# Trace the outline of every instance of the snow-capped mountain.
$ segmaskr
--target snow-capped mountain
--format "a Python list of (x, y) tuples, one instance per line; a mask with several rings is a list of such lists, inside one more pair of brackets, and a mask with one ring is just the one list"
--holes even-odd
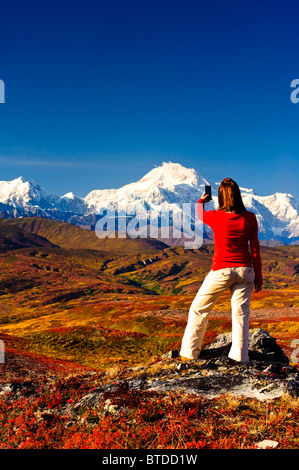
[(55, 205), (59, 211), (65, 212), (69, 212), (71, 213), (84, 215), (86, 212), (88, 208), (87, 204), (85, 202), (82, 198), (75, 196), (73, 192), (69, 192), (60, 198), (59, 202)]
[(100, 208), (109, 206), (114, 207), (116, 202), (120, 208), (134, 209), (137, 203), (140, 209), (144, 204), (144, 209), (147, 210), (157, 205), (171, 206), (189, 202), (196, 202), (203, 191), (204, 186), (209, 184), (205, 179), (197, 174), (195, 170), (186, 168), (179, 164), (169, 163), (163, 163), (162, 166), (156, 167), (144, 176), (138, 181), (124, 186), (118, 189), (100, 190), (96, 190), (89, 193), (84, 199), (91, 210), (99, 212)]
[(46, 193), (38, 184), (33, 181), (27, 181), (22, 176), (11, 181), (0, 181), (0, 209), (5, 213), (7, 212), (12, 217), (16, 217), (24, 215), (46, 215), (48, 210), (49, 210), (59, 203), (60, 197)]
[[(160, 166), (155, 167), (139, 180), (116, 189), (93, 190), (83, 198), (78, 197), (71, 192), (61, 197), (47, 193), (34, 181), (28, 181), (21, 177), (8, 182), (4, 181), (0, 182), (0, 218), (10, 217), (38, 216), (70, 222), (80, 226), (93, 227), (100, 217), (100, 211), (104, 209), (114, 209), (132, 214), (137, 211), (140, 217), (146, 219), (150, 211), (157, 210), (162, 207), (169, 211), (178, 211), (183, 210), (186, 203), (195, 203), (204, 191), (204, 186), (210, 184), (212, 188), (213, 200), (208, 204), (207, 209), (217, 209), (218, 202), (217, 195), (219, 183), (209, 182), (193, 169), (187, 168), (178, 163), (165, 162)], [(299, 205), (292, 195), (278, 192), (269, 196), (259, 196), (251, 189), (240, 187), (245, 207), (256, 214), (259, 226), (260, 240), (278, 240), (284, 243), (296, 243), (299, 239)]]

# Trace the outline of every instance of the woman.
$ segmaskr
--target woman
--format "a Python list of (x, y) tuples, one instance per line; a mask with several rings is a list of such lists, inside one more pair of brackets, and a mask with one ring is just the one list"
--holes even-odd
[(201, 286), (190, 307), (187, 325), (183, 336), (180, 354), (182, 360), (198, 359), (200, 353), (209, 315), (217, 299), (224, 290), (229, 288), (231, 293), (232, 323), (232, 344), (228, 357), (235, 361), (245, 363), (249, 361), (248, 354), (249, 330), (249, 310), (251, 293), (255, 283), (255, 292), (259, 292), (262, 288), (263, 283), (257, 220), (254, 213), (247, 211), (243, 203), (239, 188), (236, 182), (229, 178), (225, 178), (220, 184), (218, 191), (219, 210), (205, 211), (204, 206), (209, 196), (204, 194), (199, 198), (197, 209), (199, 219), (213, 229), (215, 246), (212, 267)]

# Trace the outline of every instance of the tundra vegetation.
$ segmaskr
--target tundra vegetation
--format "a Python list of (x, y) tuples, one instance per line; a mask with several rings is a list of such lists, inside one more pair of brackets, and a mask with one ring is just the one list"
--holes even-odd
[[(253, 448), (264, 438), (279, 442), (278, 448), (298, 448), (298, 398), (287, 395), (267, 401), (226, 395), (209, 400), (203, 396), (186, 394), (179, 389), (168, 391), (128, 390), (120, 385), (101, 394), (101, 399), (96, 407), (76, 406), (81, 398), (104, 384), (111, 383), (136, 371), (136, 378), (143, 374), (142, 367), (151, 365), (151, 374), (158, 374), (165, 365), (159, 360), (165, 352), (179, 348), (191, 302), (211, 264), (213, 245), (205, 245), (198, 249), (186, 249), (182, 246), (168, 247), (146, 240), (131, 240), (124, 252), (124, 240), (110, 239), (97, 246), (89, 233), (76, 233), (73, 246), (69, 230), (74, 231), (72, 224), (46, 223), (32, 231), (32, 221), (21, 219), (22, 228), (14, 221), (0, 221), (0, 338), (5, 346), (5, 363), (0, 365), (0, 448), (142, 448), (146, 449), (181, 448)], [(251, 328), (262, 328), (271, 334), (289, 358), (299, 337), (298, 282), (299, 265), (298, 246), (262, 247), (265, 286), (260, 293), (253, 293), (251, 305)], [(219, 334), (230, 331), (231, 326), (229, 293), (225, 292), (219, 300), (210, 318), (204, 346), (212, 342)]]

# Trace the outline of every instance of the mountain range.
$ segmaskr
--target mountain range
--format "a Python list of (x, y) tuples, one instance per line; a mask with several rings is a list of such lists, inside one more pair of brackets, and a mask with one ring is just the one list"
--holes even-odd
[[(103, 209), (123, 210), (132, 215), (136, 210), (145, 221), (148, 217), (149, 211), (155, 211), (158, 207), (170, 211), (178, 210), (183, 212), (185, 203), (196, 203), (203, 192), (205, 185), (210, 185), (212, 189), (212, 200), (206, 209), (217, 209), (218, 200), (217, 195), (219, 183), (209, 182), (194, 169), (185, 167), (178, 163), (164, 162), (144, 175), (139, 181), (127, 184), (117, 189), (99, 189), (91, 191), (84, 198), (76, 196), (72, 191), (61, 197), (47, 192), (34, 181), (19, 177), (11, 181), (0, 181), (0, 218), (4, 219), (36, 216), (70, 223), (88, 229), (94, 229)], [(268, 196), (260, 196), (252, 189), (240, 187), (243, 200), (247, 209), (255, 213), (258, 221), (260, 240), (266, 242), (289, 244), (299, 242), (299, 204), (291, 194), (277, 192)], [(209, 229), (205, 228), (205, 235), (208, 241), (213, 239)]]

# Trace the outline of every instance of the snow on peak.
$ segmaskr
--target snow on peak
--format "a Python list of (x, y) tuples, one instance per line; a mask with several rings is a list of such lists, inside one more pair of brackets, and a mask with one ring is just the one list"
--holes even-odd
[(0, 181), (0, 202), (4, 203), (21, 198), (25, 198), (28, 196), (29, 182), (23, 177), (21, 176), (11, 181)]
[(6, 182), (12, 186), (18, 187), (19, 186), (26, 185), (27, 188), (32, 187), (36, 187), (40, 189), (40, 186), (33, 180), (29, 180), (22, 176), (19, 177), (14, 179), (14, 180), (8, 182)]
[(28, 181), (22, 176), (19, 177), (11, 181), (12, 184), (16, 184), (25, 183)]
[(19, 208), (23, 208), (26, 206), (39, 206), (40, 208), (47, 207), (51, 205), (56, 201), (57, 197), (47, 193), (43, 190), (41, 188), (37, 183), (32, 180), (28, 180), (21, 176), (10, 181), (0, 181), (0, 202), (3, 204), (7, 204), (13, 207)]
[(71, 212), (82, 215), (85, 213), (86, 209), (85, 203), (83, 199), (81, 197), (77, 197), (73, 192), (68, 192), (60, 198), (55, 207), (62, 211)]
[(137, 182), (138, 184), (153, 185), (168, 189), (178, 185), (183, 184), (194, 186), (197, 186), (201, 184), (209, 184), (206, 180), (197, 174), (195, 170), (191, 168), (187, 168), (178, 163), (167, 162), (163, 162), (162, 165), (158, 166), (154, 168), (145, 175)]
[(66, 194), (62, 196), (62, 198), (71, 199), (75, 199), (76, 197), (74, 193), (73, 192), (70, 192), (66, 193)]
[(256, 195), (256, 194), (253, 189), (249, 188), (239, 187), (241, 193), (252, 194), (252, 195)]
[(139, 180), (116, 189), (104, 190), (95, 190), (89, 193), (84, 199), (90, 211), (98, 212), (102, 208), (118, 204), (119, 207), (125, 208), (138, 207), (142, 205), (145, 207), (154, 207), (158, 204), (167, 207), (171, 207), (171, 205), (180, 206), (184, 203), (196, 202), (203, 192), (203, 186), (209, 183), (192, 168), (187, 168), (178, 163), (168, 162), (163, 162), (160, 166), (156, 166)]

